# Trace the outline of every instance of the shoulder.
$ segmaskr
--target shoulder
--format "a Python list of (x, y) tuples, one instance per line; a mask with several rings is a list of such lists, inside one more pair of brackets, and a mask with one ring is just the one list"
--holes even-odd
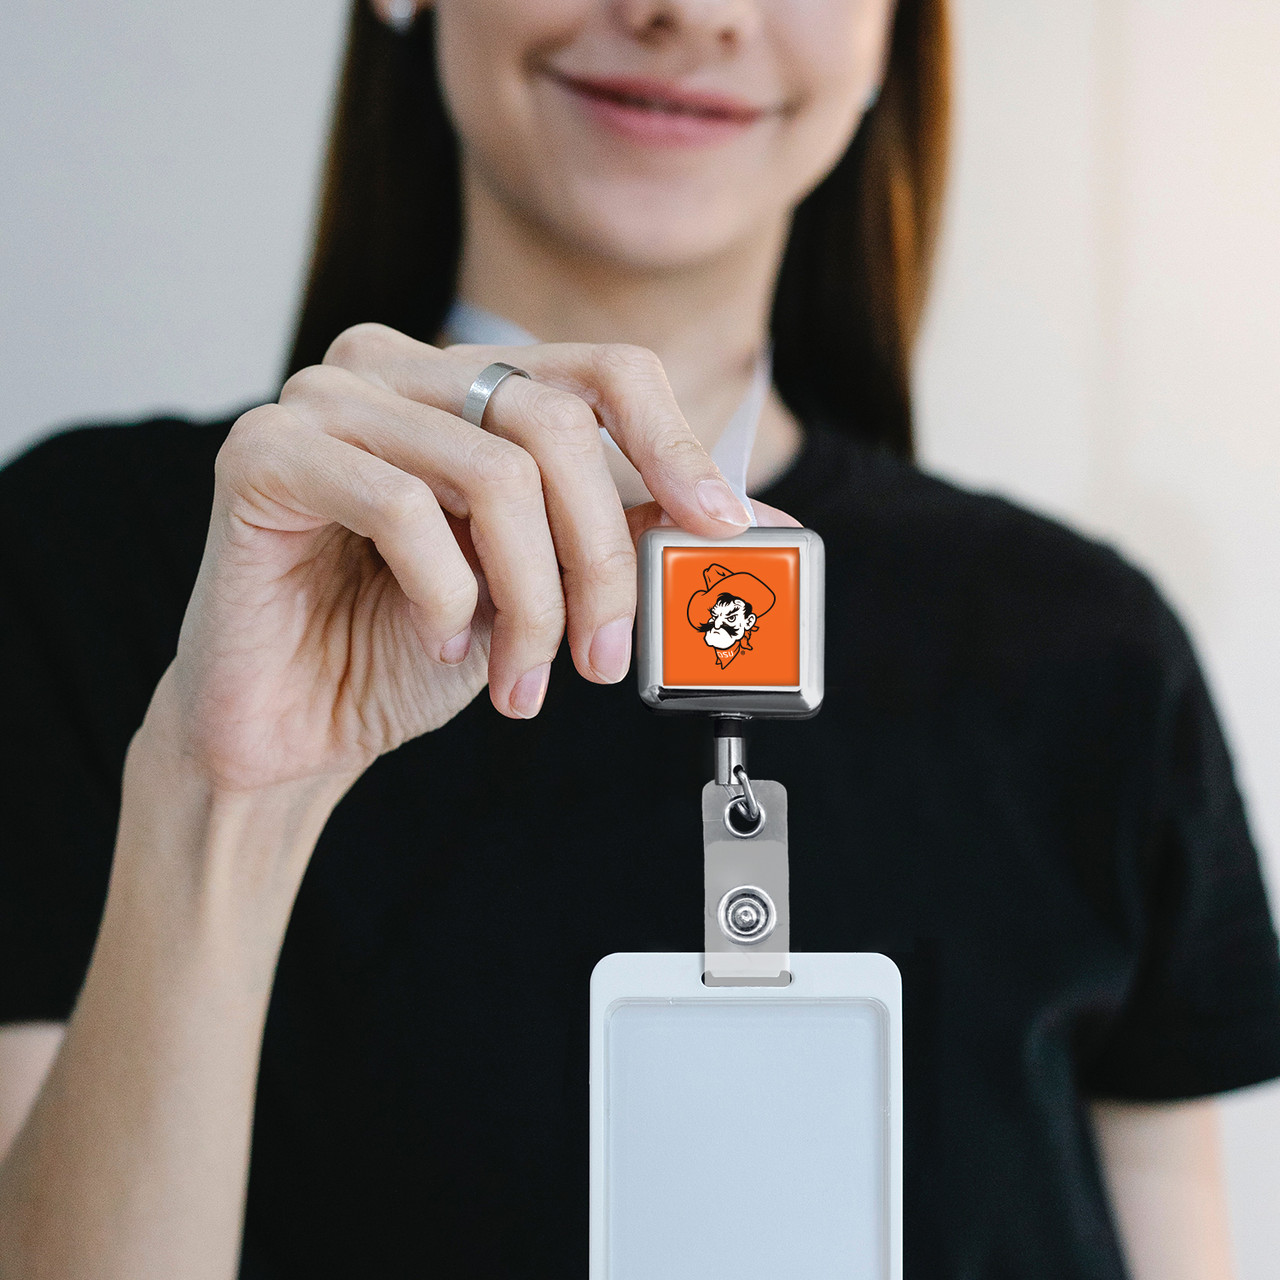
[(235, 417), (203, 419), (158, 416), (138, 421), (108, 421), (77, 424), (57, 430), (26, 449), (0, 470), (0, 510), (7, 516), (36, 516), (52, 503), (64, 517), (85, 504), (96, 513), (104, 511), (126, 499), (145, 498), (162, 503), (184, 486), (212, 482), (212, 462)]
[(828, 551), (828, 593), (833, 620), (844, 608), (867, 612), (885, 645), (924, 657), (957, 678), (996, 681), (1012, 689), (1036, 680), (1088, 684), (1094, 693), (1120, 679), (1141, 681), (1151, 694), (1195, 665), (1184, 629), (1150, 575), (1109, 544), (996, 493), (974, 491), (893, 456), (872, 451), (829, 428), (820, 428), (809, 443), (820, 461), (795, 513), (822, 533)]
[(134, 422), (112, 421), (66, 427), (31, 446), (0, 471), (0, 542), (8, 560), (33, 558), (57, 578), (117, 568), (123, 560), (138, 566), (156, 562), (184, 575), (205, 537), (213, 489), (213, 463), (235, 417), (200, 420), (165, 415)]
[(167, 662), (198, 566), (207, 530), (213, 487), (213, 461), (233, 419), (196, 420), (165, 416), (141, 421), (85, 424), (61, 430), (29, 448), (0, 471), (0, 573), (11, 614), (3, 631), (5, 644), (41, 645), (68, 669), (111, 656), (121, 664), (137, 665), (145, 682), (162, 656)]

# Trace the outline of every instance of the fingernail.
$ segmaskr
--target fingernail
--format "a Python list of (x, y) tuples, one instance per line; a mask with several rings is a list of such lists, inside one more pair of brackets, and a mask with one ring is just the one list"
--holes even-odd
[(750, 515), (726, 483), (720, 480), (706, 479), (697, 484), (695, 491), (699, 502), (704, 511), (713, 518), (722, 522), (743, 527), (750, 526)]
[(592, 639), (589, 652), (589, 663), (595, 674), (608, 683), (615, 683), (622, 679), (628, 669), (631, 650), (632, 622), (629, 616), (612, 621), (599, 628)]
[(449, 665), (456, 665), (462, 662), (468, 654), (470, 648), (473, 628), (469, 625), (442, 646), (440, 657), (441, 661)]
[(549, 679), (550, 664), (544, 664), (521, 677), (514, 687), (510, 699), (511, 710), (520, 718), (532, 718), (537, 714), (543, 703)]

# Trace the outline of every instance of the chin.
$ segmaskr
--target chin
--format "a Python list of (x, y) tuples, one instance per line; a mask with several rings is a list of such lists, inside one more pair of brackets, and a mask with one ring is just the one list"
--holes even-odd
[(742, 213), (742, 206), (726, 199), (711, 199), (644, 184), (609, 189), (573, 192), (556, 206), (552, 219), (559, 236), (601, 258), (642, 272), (685, 269), (717, 259), (751, 235), (751, 230)]

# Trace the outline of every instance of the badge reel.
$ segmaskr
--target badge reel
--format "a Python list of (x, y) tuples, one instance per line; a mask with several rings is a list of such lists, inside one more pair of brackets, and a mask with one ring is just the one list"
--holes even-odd
[(637, 658), (642, 700), (660, 713), (702, 714), (715, 720), (715, 779), (703, 789), (704, 893), (702, 952), (608, 955), (598, 962), (591, 983), (591, 1191), (590, 1280), (837, 1280), (896, 1280), (901, 1274), (901, 985), (896, 967), (880, 954), (791, 952), (786, 791), (781, 783), (748, 776), (744, 733), (751, 718), (806, 718), (817, 713), (823, 697), (824, 544), (809, 529), (755, 528), (721, 544), (663, 527), (641, 538)]

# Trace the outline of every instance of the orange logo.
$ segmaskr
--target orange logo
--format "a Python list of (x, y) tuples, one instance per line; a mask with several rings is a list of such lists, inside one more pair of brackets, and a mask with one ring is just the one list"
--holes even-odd
[(663, 549), (663, 685), (667, 687), (791, 687), (799, 684), (799, 551), (795, 548), (742, 548), (727, 546), (716, 548), (667, 547)]

